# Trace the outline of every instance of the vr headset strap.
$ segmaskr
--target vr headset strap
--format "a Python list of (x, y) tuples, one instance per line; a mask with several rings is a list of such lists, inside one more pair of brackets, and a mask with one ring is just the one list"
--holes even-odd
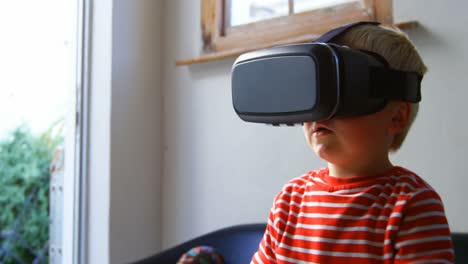
[(371, 83), (370, 87), (376, 88), (371, 91), (371, 96), (377, 98), (382, 98), (392, 100), (399, 100), (414, 103), (421, 102), (421, 93), (420, 86), (422, 77), (416, 73), (412, 72), (406, 72), (379, 67), (371, 67)]
[[(400, 100), (415, 103), (419, 102), (421, 99), (420, 85), (422, 77), (416, 73), (393, 70), (388, 68), (376, 67), (371, 67), (371, 87), (376, 87), (371, 92), (371, 97), (380, 98), (391, 100)], [(327, 32), (311, 43), (330, 43), (338, 36), (345, 33), (348, 30), (354, 27), (367, 24), (370, 25), (379, 25), (379, 22), (362, 21), (360, 22), (350, 23)], [(377, 54), (372, 54), (386, 65), (388, 64), (384, 58)]]
[(347, 24), (329, 31), (322, 35), (317, 39), (311, 42), (314, 43), (327, 43), (331, 42), (334, 38), (342, 34), (348, 30), (354, 27), (366, 24), (373, 25), (377, 25), (381, 24), (378, 22), (363, 21), (359, 22), (356, 22)]

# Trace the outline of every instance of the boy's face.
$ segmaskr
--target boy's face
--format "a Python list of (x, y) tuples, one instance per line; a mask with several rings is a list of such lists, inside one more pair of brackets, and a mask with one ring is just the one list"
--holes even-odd
[(323, 121), (304, 123), (303, 129), (307, 141), (309, 145), (319, 157), (329, 162), (337, 165), (346, 166), (358, 163), (364, 164), (380, 158), (388, 158), (388, 151), (395, 135), (400, 132), (407, 124), (407, 120), (409, 116), (409, 104), (398, 102), (390, 102), (382, 111), (372, 114), (363, 116), (344, 118), (336, 118)]

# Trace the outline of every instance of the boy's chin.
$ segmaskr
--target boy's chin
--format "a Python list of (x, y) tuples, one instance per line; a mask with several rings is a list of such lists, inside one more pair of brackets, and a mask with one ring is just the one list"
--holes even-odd
[(336, 155), (337, 154), (333, 155), (333, 151), (334, 152), (332, 147), (322, 144), (318, 145), (314, 145), (313, 148), (314, 153), (321, 159), (326, 161), (328, 162), (332, 162), (334, 156), (335, 156), (336, 159)]
[(352, 159), (354, 157), (347, 157), (350, 155), (348, 155), (336, 145), (328, 144), (316, 144), (313, 146), (313, 150), (317, 157), (329, 163), (338, 164), (343, 162), (343, 161)]

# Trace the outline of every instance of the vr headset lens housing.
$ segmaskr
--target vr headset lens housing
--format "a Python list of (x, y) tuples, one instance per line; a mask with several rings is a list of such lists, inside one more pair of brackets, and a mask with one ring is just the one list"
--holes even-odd
[[(236, 108), (239, 112), (246, 113), (250, 112), (262, 114), (272, 114), (278, 112), (298, 112), (314, 108), (317, 100), (315, 91), (317, 88), (316, 63), (312, 57), (301, 55), (289, 56), (270, 57), (249, 62), (246, 63), (240, 67), (235, 67), (232, 80), (233, 86), (243, 88), (233, 90), (234, 101), (237, 102)], [(269, 76), (268, 78), (258, 78), (258, 75)]]
[(339, 117), (362, 115), (378, 112), (386, 105), (389, 100), (402, 100), (412, 102), (420, 102), (420, 85), (421, 77), (414, 73), (404, 72), (388, 69), (385, 60), (378, 55), (333, 44), (323, 43), (307, 43), (294, 45), (280, 46), (268, 49), (246, 53), (240, 56), (233, 65), (232, 74), (232, 96), (234, 109), (241, 119), (250, 122), (290, 125)]

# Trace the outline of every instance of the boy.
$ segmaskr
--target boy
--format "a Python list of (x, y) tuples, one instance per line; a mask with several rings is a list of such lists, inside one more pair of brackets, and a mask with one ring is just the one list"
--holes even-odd
[[(389, 161), (389, 152), (396, 151), (401, 145), (417, 113), (418, 105), (400, 101), (391, 101), (379, 112), (368, 115), (304, 123), (303, 128), (306, 141), (316, 155), (327, 162), (327, 168), (311, 171), (289, 182), (276, 197), (269, 215), (267, 228), (258, 250), (251, 263), (453, 263), (454, 258), (450, 232), (440, 197), (426, 182), (409, 170), (395, 166)], [(337, 38), (334, 43), (356, 49), (377, 53), (387, 60), (390, 68), (422, 74), (426, 73), (426, 67), (415, 48), (403, 33), (397, 30), (374, 25), (362, 25), (350, 29)]]

